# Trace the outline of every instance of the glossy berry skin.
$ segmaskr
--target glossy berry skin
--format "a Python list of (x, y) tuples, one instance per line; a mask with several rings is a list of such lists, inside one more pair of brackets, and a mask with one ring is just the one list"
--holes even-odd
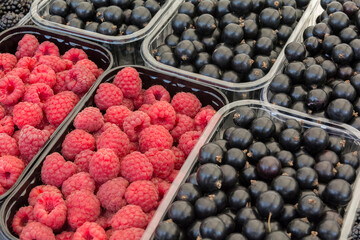
[(257, 165), (257, 170), (259, 174), (259, 176), (265, 179), (271, 179), (275, 177), (280, 174), (281, 169), (281, 165), (280, 161), (276, 158), (272, 156), (267, 156), (260, 159), (260, 160)]
[(205, 196), (196, 200), (195, 204), (194, 205), (194, 210), (197, 217), (198, 218), (202, 219), (215, 215), (217, 211), (216, 203), (209, 197), (205, 197)]
[(275, 130), (275, 126), (273, 122), (270, 118), (264, 117), (259, 117), (252, 122), (251, 131), (255, 138), (264, 139), (270, 138), (274, 132)]
[(155, 239), (158, 240), (172, 240), (179, 239), (180, 235), (180, 230), (179, 228), (174, 222), (170, 221), (162, 221), (158, 226), (155, 231)]
[(283, 131), (282, 131), (279, 137), (279, 142), (284, 149), (293, 152), (295, 152), (300, 149), (302, 138), (300, 134), (297, 130), (293, 129), (287, 129)]
[(201, 193), (199, 188), (195, 185), (191, 183), (185, 183), (181, 185), (176, 196), (177, 201), (178, 200), (182, 200), (187, 201), (193, 204), (194, 204), (197, 199), (201, 197)]
[(256, 202), (256, 207), (258, 211), (260, 216), (265, 219), (266, 219), (270, 216), (270, 212), (273, 218), (277, 218), (280, 214), (284, 204), (284, 201), (279, 193), (270, 190), (261, 194), (258, 198)]
[(319, 182), (326, 183), (333, 179), (335, 175), (335, 173), (333, 165), (328, 161), (323, 161), (315, 164), (314, 168), (318, 176), (319, 180)]
[(229, 137), (229, 145), (230, 147), (234, 147), (242, 149), (245, 149), (251, 144), (253, 140), (253, 136), (251, 132), (243, 128), (236, 128), (236, 129), (232, 131)]
[(255, 219), (251, 219), (253, 220), (249, 220), (243, 227), (243, 233), (248, 239), (261, 240), (265, 235), (265, 229), (264, 225), (262, 221)]
[(226, 231), (226, 227), (222, 220), (220, 218), (216, 217), (209, 217), (202, 221), (200, 228), (201, 236), (204, 238), (209, 238), (215, 240), (221, 240), (225, 237)]
[(356, 176), (356, 172), (354, 168), (351, 165), (347, 164), (343, 164), (336, 168), (336, 173), (335, 177), (339, 179), (343, 179), (349, 183), (352, 184), (355, 180)]
[(193, 207), (191, 203), (187, 201), (174, 201), (176, 202), (172, 203), (168, 211), (168, 217), (174, 221), (178, 226), (185, 227), (192, 222), (195, 218), (194, 208)]
[(66, 17), (68, 13), (69, 9), (69, 8), (65, 1), (60, 0), (56, 0), (51, 3), (49, 9), (49, 13), (52, 15), (57, 15), (62, 17)]
[(314, 221), (319, 220), (322, 216), (324, 207), (321, 199), (315, 196), (308, 195), (300, 199), (298, 203), (298, 211), (300, 215), (300, 216), (308, 218), (310, 221)]
[(351, 187), (349, 183), (342, 179), (335, 179), (330, 182), (329, 182), (324, 191), (323, 196), (326, 202), (329, 204), (336, 206), (343, 206), (347, 204), (351, 199), (352, 195), (352, 191)]
[(246, 163), (247, 158), (243, 151), (237, 148), (230, 148), (225, 154), (224, 159), (224, 163), (233, 166), (236, 170), (240, 170), (243, 169)]
[(223, 174), (220, 167), (215, 164), (210, 163), (206, 163), (208, 164), (201, 165), (198, 170), (196, 175), (196, 179), (201, 190), (205, 192), (211, 192), (220, 189), (222, 185), (223, 178)]
[(199, 159), (200, 164), (210, 163), (214, 163), (217, 164), (221, 163), (223, 158), (223, 153), (224, 155), (222, 148), (218, 145), (214, 143), (207, 143), (209, 144), (205, 144), (201, 149), (199, 155)]
[(325, 220), (320, 223), (317, 228), (318, 236), (322, 239), (334, 240), (339, 239), (340, 235), (340, 229), (341, 229), (339, 225), (336, 221), (332, 220)]
[(277, 191), (281, 195), (285, 202), (291, 202), (296, 199), (299, 194), (299, 186), (297, 182), (293, 177), (287, 176), (278, 176), (278, 177), (274, 179), (271, 185), (273, 190)]
[(312, 152), (319, 152), (323, 150), (328, 146), (329, 140), (329, 136), (327, 132), (321, 128), (316, 127), (312, 127), (305, 131), (303, 135), (303, 142), (305, 147), (307, 151)]
[(93, 4), (92, 4), (88, 2), (82, 2), (76, 7), (75, 11), (78, 17), (83, 20), (87, 20), (91, 18), (94, 14), (94, 8)]
[(296, 218), (297, 219), (293, 219), (288, 225), (287, 228), (287, 232), (290, 233), (291, 233), (292, 238), (296, 239), (300, 239), (310, 234), (311, 232), (311, 227), (309, 223), (309, 222)]
[(326, 112), (328, 117), (331, 119), (341, 122), (348, 122), (352, 119), (353, 115), (353, 105), (348, 100), (344, 99), (336, 99), (332, 101), (331, 101), (328, 106)]
[(239, 189), (230, 193), (229, 198), (228, 196), (229, 204), (230, 208), (234, 210), (235, 211), (237, 211), (244, 207), (251, 202), (250, 194), (245, 190)]
[(238, 126), (240, 127), (247, 128), (255, 118), (256, 117), (255, 113), (251, 108), (244, 106), (241, 107), (237, 108), (236, 107), (235, 112), (233, 118), (234, 123)]
[(301, 43), (295, 42), (291, 42), (293, 43), (289, 43), (285, 48), (285, 54), (286, 58), (289, 62), (298, 61), (302, 61), (305, 57), (306, 51), (304, 47)]
[(299, 184), (300, 188), (305, 190), (306, 189), (314, 189), (318, 184), (318, 178), (317, 174), (314, 169), (313, 169), (309, 167), (304, 167), (299, 169), (298, 168), (296, 175), (296, 179)]

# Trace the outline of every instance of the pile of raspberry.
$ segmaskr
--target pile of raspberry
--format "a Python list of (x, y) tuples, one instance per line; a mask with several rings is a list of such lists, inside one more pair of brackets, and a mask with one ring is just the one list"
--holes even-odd
[(35, 36), (27, 34), (18, 42), (17, 52), (13, 55), (9, 53), (0, 53), (0, 179), (0, 196), (13, 186), (24, 169), (55, 130), (70, 112), (95, 81), (102, 74), (103, 70), (98, 68), (96, 64), (90, 60), (85, 52), (81, 49), (73, 48), (61, 55), (58, 47), (50, 41), (45, 41), (40, 44)]
[(87, 107), (76, 116), (73, 122), (75, 129), (66, 135), (60, 151), (47, 156), (42, 165), (41, 176), (43, 184), (32, 189), (28, 197), (29, 206), (20, 208), (13, 219), (12, 225), (13, 231), (22, 239), (56, 239), (139, 240), (157, 208), (204, 129), (216, 111), (210, 106), (203, 107), (198, 98), (192, 93), (180, 92), (171, 98), (170, 94), (163, 86), (155, 85), (146, 90), (142, 88), (142, 81), (134, 68), (127, 67), (118, 72), (113, 83), (101, 83), (94, 97), (95, 107)]

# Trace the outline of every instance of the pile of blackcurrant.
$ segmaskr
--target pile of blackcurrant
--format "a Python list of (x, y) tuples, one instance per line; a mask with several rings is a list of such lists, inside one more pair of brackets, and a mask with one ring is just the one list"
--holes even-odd
[(164, 64), (179, 68), (183, 70), (234, 83), (253, 81), (261, 78), (268, 72), (278, 56), (283, 46), (289, 38), (310, 0), (186, 0), (179, 8), (171, 23), (173, 32), (167, 36), (164, 43), (152, 51), (155, 59)]
[(129, 35), (145, 27), (150, 21), (155, 14), (159, 11), (165, 0), (81, 0), (53, 0), (49, 6), (49, 15), (43, 16), (47, 20), (58, 23), (63, 24), (77, 28), (84, 29), (88, 31), (114, 36)]
[[(229, 117), (233, 117), (234, 126), (225, 125), (224, 129), (219, 129), (221, 137), (203, 146), (199, 153), (197, 166), (184, 184), (180, 186), (175, 199), (168, 209), (166, 217), (158, 226), (154, 234), (156, 240), (168, 240), (183, 239), (196, 240), (200, 239), (225, 240), (285, 240), (289, 239), (304, 240), (338, 240), (340, 235), (344, 210), (352, 198), (352, 184), (355, 180), (359, 162), (359, 155), (351, 142), (337, 135), (332, 135), (322, 128), (306, 126), (303, 122), (288, 118), (285, 122), (271, 117), (262, 110), (240, 106)], [(225, 124), (232, 121), (225, 119)]]
[(277, 75), (273, 80), (270, 85), (269, 101), (274, 104), (294, 109), (295, 110), (312, 114), (316, 116), (329, 118), (333, 120), (350, 124), (360, 130), (360, 119), (358, 115), (360, 108), (360, 68), (360, 41), (359, 37), (360, 17), (360, 1), (354, 0), (352, 1), (322, 1), (322, 5), (326, 10), (319, 16), (317, 24), (306, 28), (303, 34), (304, 42), (300, 43), (295, 42), (288, 44), (284, 51), (288, 62), (285, 67), (282, 74)]
[(356, 214), (356, 218), (354, 224), (352, 228), (351, 236), (350, 236), (352, 240), (360, 239), (360, 209), (358, 209)]

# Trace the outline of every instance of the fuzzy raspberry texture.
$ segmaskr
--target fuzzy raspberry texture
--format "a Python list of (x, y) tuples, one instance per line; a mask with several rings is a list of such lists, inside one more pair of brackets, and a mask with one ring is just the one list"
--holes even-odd
[(118, 174), (120, 169), (120, 164), (119, 160), (117, 156), (113, 150), (108, 148), (104, 148), (100, 149), (95, 153), (90, 161), (89, 166), (89, 172), (91, 176), (97, 183), (101, 184), (116, 177), (117, 177)]
[(33, 211), (33, 207), (31, 206), (27, 206), (25, 207), (21, 207), (14, 216), (12, 222), (12, 228), (14, 232), (18, 235), (20, 235), (25, 226), (29, 223), (34, 221)]
[(151, 125), (151, 120), (149, 116), (145, 113), (141, 111), (134, 111), (136, 112), (132, 112), (129, 116), (124, 119), (123, 126), (124, 131), (128, 136), (131, 141), (137, 141), (140, 132)]
[(77, 229), (73, 236), (73, 239), (71, 240), (85, 240), (90, 239), (103, 240), (107, 240), (107, 237), (104, 229), (96, 223), (92, 222), (85, 222), (82, 226)]
[(66, 198), (72, 193), (79, 190), (87, 190), (91, 192), (94, 192), (96, 187), (95, 182), (89, 173), (84, 172), (80, 172), (73, 175), (63, 182), (61, 190), (65, 198)]
[(90, 70), (93, 75), (97, 78), (102, 74), (101, 70), (100, 72), (96, 64), (92, 61), (88, 59), (84, 59), (79, 61), (74, 65), (81, 65), (85, 67), (89, 70)]
[(49, 55), (60, 56), (59, 49), (55, 44), (49, 41), (45, 41), (41, 43), (37, 49), (34, 55), (34, 57), (38, 59), (42, 56), (45, 55)]
[(173, 139), (168, 130), (166, 130), (163, 126), (153, 125), (147, 128), (146, 128), (142, 131), (141, 132), (139, 136), (139, 145), (141, 152), (145, 152), (153, 148), (160, 150), (169, 149), (171, 148), (173, 143)]
[(176, 122), (176, 113), (174, 109), (168, 102), (163, 101), (159, 101), (155, 103), (149, 108), (148, 115), (149, 115), (151, 119), (151, 123), (154, 125), (160, 125), (164, 127), (165, 129), (170, 130), (173, 128)]
[(99, 85), (99, 86), (94, 97), (94, 100), (97, 107), (101, 110), (107, 110), (109, 107), (114, 106), (121, 105), (121, 104), (123, 100), (123, 94), (120, 88), (119, 89), (116, 85), (109, 83), (103, 83)]
[(66, 159), (69, 160), (73, 161), (75, 159), (76, 155), (83, 151), (88, 149), (91, 150), (95, 150), (95, 138), (89, 133), (83, 130), (77, 129), (76, 129), (71, 132), (67, 134), (62, 144), (62, 148), (61, 152)]
[(52, 88), (56, 83), (56, 74), (54, 70), (52, 70), (52, 68), (46, 65), (42, 64), (37, 66), (36, 66), (30, 75), (27, 83), (33, 84), (38, 83), (44, 83), (48, 85)]
[(18, 44), (17, 51), (15, 54), (18, 59), (20, 59), (26, 57), (33, 57), (36, 51), (39, 46), (39, 43), (37, 39), (34, 35), (26, 34), (25, 34), (23, 38), (20, 40)]
[(19, 156), (20, 153), (18, 148), (17, 141), (12, 137), (4, 133), (0, 133), (0, 157), (4, 156), (5, 155)]
[(128, 108), (129, 110), (133, 111), (134, 109), (135, 108), (132, 100), (128, 98), (123, 98), (122, 105)]
[(74, 233), (72, 232), (65, 231), (61, 232), (62, 233), (56, 235), (55, 238), (56, 236), (56, 240), (72, 240), (73, 238)]
[(170, 102), (170, 98), (171, 98), (169, 93), (163, 86), (159, 85), (154, 85), (147, 89), (144, 93), (144, 103), (147, 104), (153, 104), (158, 101), (163, 101)]
[(20, 59), (19, 60), (16, 65), (16, 68), (28, 69), (31, 72), (36, 67), (38, 62), (36, 58), (32, 57), (24, 57)]
[(67, 66), (65, 61), (64, 61), (59, 57), (52, 55), (44, 55), (40, 57), (38, 63), (41, 64), (47, 65), (49, 67), (53, 70), (55, 71), (55, 73), (61, 72), (66, 70)]
[(14, 55), (7, 53), (4, 53), (0, 54), (0, 68), (5, 74), (11, 71), (15, 67), (17, 63), (17, 59)]
[(21, 102), (16, 105), (15, 106), (13, 110), (13, 120), (16, 125), (19, 129), (23, 128), (25, 125), (29, 125), (34, 127), (38, 125), (42, 121), (43, 117), (43, 112), (41, 108), (38, 104), (27, 102)]
[(153, 173), (154, 177), (158, 177), (164, 179), (166, 179), (174, 169), (175, 157), (174, 153), (171, 150), (167, 149), (163, 150), (151, 149), (145, 153), (146, 156), (149, 160), (153, 167), (154, 171)]
[(14, 132), (14, 128), (15, 124), (14, 125), (13, 118), (10, 116), (4, 116), (0, 121), (0, 133), (4, 133), (10, 136), (12, 136)]
[(94, 107), (87, 107), (77, 115), (75, 119), (73, 124), (76, 129), (81, 129), (88, 132), (94, 132), (98, 130), (102, 127), (104, 123), (104, 119), (99, 109)]
[(83, 50), (79, 49), (73, 48), (65, 52), (65, 53), (62, 58), (68, 60), (70, 60), (74, 65), (79, 61), (83, 60), (84, 59), (88, 59), (88, 57), (86, 53)]
[(65, 79), (65, 83), (67, 87), (67, 89), (72, 91), (75, 93), (79, 94), (86, 93), (95, 82), (96, 78), (92, 72), (86, 67), (82, 65), (81, 65), (76, 64), (72, 69), (70, 69)]
[(7, 76), (11, 76), (10, 75), (19, 77), (24, 83), (28, 81), (28, 79), (30, 76), (30, 71), (28, 69), (24, 68), (15, 68), (11, 70), (7, 75)]
[(43, 83), (36, 83), (38, 84), (33, 84), (28, 87), (25, 92), (23, 97), (23, 101), (32, 103), (37, 104), (42, 108), (47, 100), (54, 95), (54, 93), (52, 89), (47, 84)]
[(0, 103), (4, 104), (5, 105), (13, 105), (17, 103), (22, 97), (25, 91), (25, 86), (21, 79), (18, 77), (13, 75), (9, 75), (2, 78), (0, 82)]
[(195, 125), (195, 129), (198, 131), (203, 131), (206, 127), (209, 122), (210, 122), (211, 118), (215, 115), (216, 111), (208, 108), (201, 111), (195, 116), (195, 121), (194, 119)]
[(129, 147), (130, 142), (128, 136), (118, 128), (116, 127), (111, 127), (103, 132), (99, 137), (97, 140), (97, 148), (100, 149), (104, 148), (108, 148), (112, 149), (119, 158), (123, 157), (124, 156), (128, 153)]
[(130, 182), (138, 181), (139, 180), (151, 180), (154, 170), (153, 166), (147, 157), (143, 154), (135, 151), (129, 154), (125, 157), (122, 159), (120, 169), (121, 176), (122, 176)]
[(133, 98), (137, 97), (140, 93), (142, 88), (142, 81), (139, 76), (139, 74), (136, 69), (129, 67), (125, 67), (125, 68), (118, 72), (116, 76), (113, 81), (113, 84), (120, 88), (126, 98)]
[(73, 162), (67, 161), (58, 153), (55, 152), (50, 155), (48, 155), (43, 163), (43, 165), (41, 171), (41, 177), (42, 181), (46, 184), (55, 186), (60, 187), (63, 183), (63, 182), (74, 174), (76, 173), (76, 166)]
[(68, 73), (68, 70), (62, 72), (60, 72), (56, 74), (56, 83), (53, 88), (53, 90), (55, 94), (65, 91), (67, 91), (67, 89), (65, 81), (66, 77)]
[(6, 111), (4, 107), (0, 104), (0, 119), (4, 118), (6, 115)]
[(27, 224), (23, 229), (20, 235), (20, 239), (23, 240), (35, 240), (33, 239), (40, 240), (56, 240), (52, 229), (41, 223), (37, 222), (34, 221)]
[(7, 155), (0, 157), (0, 185), (5, 188), (8, 189), (14, 185), (18, 178), (21, 174), (25, 167), (24, 162), (20, 159), (16, 157), (8, 155)]
[(118, 230), (114, 232), (111, 236), (109, 240), (140, 240), (144, 232), (144, 229), (138, 228), (127, 228), (129, 229), (122, 230)]
[(140, 93), (137, 97), (133, 98), (132, 98), (134, 106), (135, 109), (139, 109), (144, 103), (144, 97), (145, 91), (143, 88), (140, 92)]
[(183, 134), (189, 131), (193, 131), (195, 127), (194, 120), (190, 117), (186, 115), (182, 114), (176, 114), (176, 120), (175, 127), (171, 130), (171, 134), (175, 141), (177, 142)]
[(144, 212), (148, 212), (155, 208), (158, 204), (159, 196), (157, 190), (155, 186), (151, 181), (147, 181), (141, 180), (142, 181), (138, 181), (132, 182), (126, 190), (125, 194), (125, 198), (128, 204), (131, 204), (136, 205), (141, 207)]
[(122, 230), (134, 227), (139, 228), (144, 228), (146, 227), (148, 222), (147, 219), (147, 215), (143, 212), (142, 208), (136, 205), (127, 205), (122, 208), (112, 217), (111, 222), (111, 226), (115, 229)]
[(182, 166), (186, 159), (185, 155), (180, 149), (176, 147), (172, 147), (171, 150), (172, 150), (175, 157), (174, 164), (174, 169), (179, 170), (180, 170)]
[(186, 156), (188, 156), (196, 144), (200, 137), (202, 132), (200, 131), (190, 131), (185, 133), (180, 137), (178, 147)]
[(121, 177), (119, 177), (110, 180), (101, 185), (97, 193), (97, 196), (100, 201), (102, 207), (109, 211), (116, 212), (124, 206), (126, 205), (126, 202), (124, 196), (127, 187), (128, 187), (129, 183), (127, 180)]
[(121, 105), (119, 106), (112, 106), (107, 109), (105, 115), (104, 113), (104, 118), (105, 122), (107, 122), (115, 124), (121, 129), (123, 129), (123, 125), (125, 118), (127, 118), (132, 112), (126, 107)]
[(196, 116), (196, 115), (199, 111), (202, 105), (198, 98), (193, 94), (191, 93), (180, 92), (175, 95), (171, 101), (171, 105), (172, 105), (177, 113), (184, 114), (192, 118)]
[(62, 195), (60, 191), (57, 187), (50, 185), (40, 185), (35, 187), (29, 192), (28, 202), (30, 206), (34, 206), (38, 197), (43, 193), (49, 192), (53, 195), (60, 195), (58, 196), (62, 197)]
[(74, 162), (77, 166), (77, 172), (88, 172), (89, 170), (89, 164), (91, 159), (95, 152), (91, 150), (88, 149), (88, 150), (81, 151), (80, 153), (76, 155)]
[(152, 181), (156, 187), (158, 191), (159, 195), (159, 199), (162, 199), (165, 195), (169, 189), (171, 185), (172, 184), (167, 181), (159, 178), (153, 178)]

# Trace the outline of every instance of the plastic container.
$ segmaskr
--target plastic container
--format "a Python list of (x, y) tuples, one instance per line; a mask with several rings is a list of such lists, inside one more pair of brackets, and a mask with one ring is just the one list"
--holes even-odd
[(143, 62), (140, 55), (140, 50), (141, 40), (160, 22), (160, 18), (162, 18), (167, 11), (167, 10), (176, 0), (167, 0), (158, 12), (152, 19), (146, 27), (130, 35), (118, 36), (109, 36), (84, 30), (58, 23), (52, 22), (41, 17), (44, 15), (49, 14), (49, 6), (52, 0), (35, 0), (32, 5), (30, 10), (34, 23), (46, 29), (83, 38), (103, 44), (106, 47), (112, 52), (114, 57), (116, 66), (127, 64), (142, 64)]
[[(106, 72), (96, 84), (92, 86), (87, 96), (82, 99), (81, 102), (76, 109), (68, 119), (67, 123), (63, 125), (63, 128), (59, 131), (45, 150), (44, 150), (31, 170), (13, 192), (6, 200), (1, 207), (0, 212), (0, 227), (1, 233), (5, 237), (0, 239), (17, 239), (12, 232), (11, 227), (12, 219), (19, 208), (26, 205), (28, 196), (32, 188), (38, 185), (42, 184), (40, 175), (42, 164), (46, 156), (56, 151), (60, 151), (62, 142), (67, 134), (74, 129), (72, 121), (78, 113), (84, 108), (93, 105), (93, 98), (100, 83), (103, 82), (111, 82), (116, 75), (116, 73), (124, 67), (118, 67)], [(186, 81), (170, 76), (164, 74), (160, 74), (152, 70), (145, 67), (135, 66), (131, 66), (137, 69), (143, 82), (143, 88), (146, 89), (153, 85), (161, 85), (165, 87), (172, 96), (178, 92), (182, 91), (191, 92), (197, 96), (203, 104), (204, 106), (210, 104), (217, 110), (229, 103), (223, 93), (215, 89), (194, 83), (187, 83)]]
[[(82, 40), (78, 38), (66, 36), (61, 34), (50, 32), (41, 28), (32, 26), (23, 26), (19, 27), (15, 27), (5, 31), (0, 34), (0, 53), (10, 53), (15, 54), (17, 47), (18, 43), (22, 38), (26, 34), (30, 34), (35, 35), (39, 42), (48, 41), (54, 42), (59, 48), (61, 54), (74, 47), (82, 49), (86, 52), (90, 60), (94, 61), (98, 66), (99, 68), (103, 68), (105, 71), (109, 69), (113, 66), (113, 58), (111, 54), (108, 50), (101, 46), (97, 44), (87, 41)], [(54, 138), (63, 126), (67, 121), (66, 118), (63, 122), (55, 131), (33, 159), (26, 167), (14, 185), (5, 193), (0, 196), (0, 203), (14, 190), (16, 186), (27, 173), (30, 169), (33, 164), (41, 153), (45, 148), (48, 143)], [(71, 115), (70, 113), (67, 118)], [(100, 80), (98, 78), (97, 82)]]
[[(220, 139), (227, 127), (234, 126), (233, 121), (233, 114), (236, 108), (242, 106), (247, 106), (255, 110), (257, 116), (266, 116), (277, 121), (285, 121), (289, 119), (295, 119), (302, 122), (304, 128), (316, 127), (320, 127), (324, 129), (330, 134), (343, 137), (347, 142), (345, 151), (360, 151), (360, 132), (349, 126), (341, 126), (325, 120), (320, 123), (314, 118), (308, 116), (286, 108), (264, 104), (263, 102), (256, 100), (244, 100), (234, 102), (224, 107), (217, 112), (207, 126), (198, 142), (190, 154), (166, 195), (159, 206), (157, 211), (148, 226), (142, 238), (144, 240), (153, 239), (153, 235), (156, 228), (159, 223), (165, 216), (170, 205), (173, 201), (179, 188), (193, 171), (197, 163), (197, 159), (200, 148), (206, 143), (210, 142), (214, 139)], [(347, 239), (347, 236), (351, 229), (352, 224), (360, 198), (360, 175), (356, 180), (352, 186), (353, 190), (353, 197), (346, 210), (342, 227), (341, 240)]]
[[(153, 57), (152, 53), (159, 45), (163, 44), (167, 36), (173, 32), (171, 24), (172, 20), (175, 16), (180, 5), (180, 4), (186, 0), (181, 0), (179, 5), (178, 3), (171, 8), (173, 12), (170, 19), (164, 17), (156, 28), (145, 38), (141, 47), (141, 53), (146, 65), (157, 70), (158, 71), (183, 78), (193, 82), (198, 82), (219, 88), (225, 92), (230, 102), (241, 99), (252, 99), (259, 98), (260, 94), (260, 89), (266, 85), (278, 71), (282, 66), (285, 59), (283, 51), (282, 50), (276, 61), (267, 74), (262, 78), (253, 82), (235, 83), (226, 82), (221, 80), (205, 76), (197, 73), (193, 73), (186, 71), (160, 63)], [(321, 5), (319, 0), (311, 0), (298, 23), (292, 34), (288, 40), (288, 42), (294, 41), (307, 26), (312, 25), (315, 21), (315, 17), (313, 20), (313, 12), (316, 7)]]

